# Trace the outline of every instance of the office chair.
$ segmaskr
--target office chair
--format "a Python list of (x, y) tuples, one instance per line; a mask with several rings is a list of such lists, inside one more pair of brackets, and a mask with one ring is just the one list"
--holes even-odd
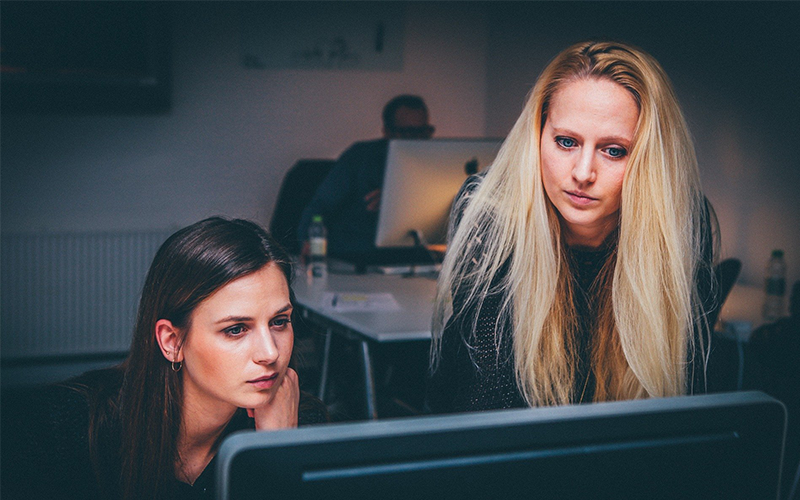
[(336, 160), (320, 159), (299, 159), (289, 170), (283, 179), (269, 227), (271, 235), (291, 254), (300, 254), (300, 245), (296, 236), (297, 228), (303, 211), (313, 197), (318, 187), (323, 181), (334, 164)]
[(709, 315), (709, 325), (713, 328), (716, 323), (725, 301), (733, 288), (742, 268), (742, 264), (740, 260), (733, 258), (729, 258), (720, 262), (715, 266), (714, 271), (719, 292), (719, 307)]
[[(709, 357), (706, 374), (708, 383), (706, 389), (710, 392), (735, 391), (742, 388), (744, 360), (744, 347), (741, 341), (733, 341), (725, 337), (716, 336), (711, 345), (711, 351), (715, 354)], [(714, 268), (718, 306), (709, 312), (707, 317), (708, 325), (712, 330), (715, 328), (725, 302), (731, 291), (739, 275), (742, 266), (739, 260), (731, 258), (719, 262)]]
[[(335, 163), (335, 160), (323, 159), (299, 159), (288, 171), (283, 178), (270, 223), (269, 229), (272, 236), (292, 255), (298, 255), (301, 249), (296, 233), (302, 213)], [(314, 368), (315, 351), (319, 350), (316, 344), (322, 335), (316, 335), (313, 327), (298, 317), (295, 324), (295, 347), (290, 365), (301, 374), (301, 379), (314, 380), (315, 376), (306, 376), (305, 370)]]

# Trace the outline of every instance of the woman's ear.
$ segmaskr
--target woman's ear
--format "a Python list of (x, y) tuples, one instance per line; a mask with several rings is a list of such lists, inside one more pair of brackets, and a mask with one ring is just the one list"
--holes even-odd
[(179, 333), (178, 329), (168, 319), (159, 319), (155, 326), (155, 333), (156, 339), (165, 358), (171, 362), (181, 362), (183, 358)]

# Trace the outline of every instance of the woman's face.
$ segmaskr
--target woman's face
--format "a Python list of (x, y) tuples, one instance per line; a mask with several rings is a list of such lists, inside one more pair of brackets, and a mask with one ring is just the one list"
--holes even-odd
[(232, 412), (236, 407), (257, 408), (266, 405), (272, 400), (285, 375), (293, 346), (292, 308), (286, 278), (277, 265), (270, 263), (258, 271), (230, 282), (202, 302), (192, 313), (191, 325), (182, 349), (183, 371), (184, 408)]
[(565, 84), (553, 95), (542, 134), (540, 147), (543, 184), (548, 197), (560, 214), (567, 243), (571, 245), (597, 247), (617, 225), (623, 179), (638, 119), (638, 107), (632, 95), (620, 85), (607, 79), (580, 79)]

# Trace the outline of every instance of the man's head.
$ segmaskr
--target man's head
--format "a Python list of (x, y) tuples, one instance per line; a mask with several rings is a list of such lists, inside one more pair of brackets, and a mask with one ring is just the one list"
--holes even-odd
[(428, 123), (428, 112), (426, 104), (421, 97), (413, 95), (400, 95), (389, 101), (383, 109), (383, 133), (386, 139), (429, 139), (433, 134), (435, 128)]

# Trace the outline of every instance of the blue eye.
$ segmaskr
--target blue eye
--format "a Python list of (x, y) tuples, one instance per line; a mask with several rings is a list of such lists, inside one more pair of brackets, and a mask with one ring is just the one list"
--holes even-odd
[(615, 158), (621, 158), (626, 156), (627, 155), (627, 151), (623, 148), (615, 147), (608, 147), (610, 148), (606, 148), (606, 152), (610, 157)]
[(223, 331), (226, 335), (233, 336), (231, 337), (239, 336), (244, 333), (246, 329), (245, 326), (241, 324), (236, 325), (232, 326), (225, 329)]
[(291, 322), (291, 319), (288, 317), (279, 317), (274, 319), (273, 318), (272, 325), (273, 327), (280, 330), (287, 328)]
[(575, 140), (567, 137), (557, 137), (556, 136), (555, 141), (560, 147), (567, 149), (575, 147), (577, 144)]

